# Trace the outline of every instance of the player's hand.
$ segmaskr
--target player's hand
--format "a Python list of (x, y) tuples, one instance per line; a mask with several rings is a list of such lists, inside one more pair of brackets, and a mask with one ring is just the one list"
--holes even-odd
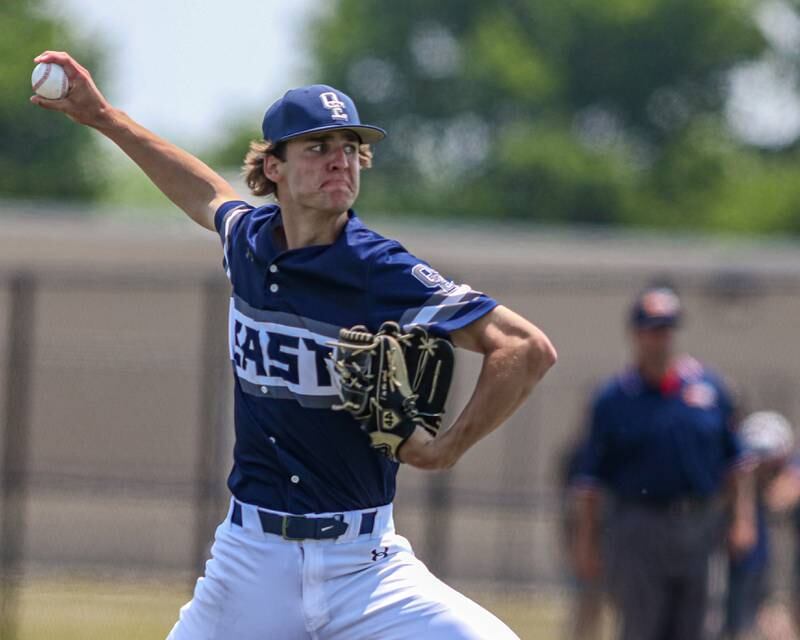
[(573, 549), (573, 560), (575, 573), (581, 580), (589, 582), (594, 582), (601, 576), (602, 570), (602, 562), (600, 553), (595, 544), (585, 542), (575, 541)]
[(46, 51), (35, 58), (34, 63), (56, 63), (63, 67), (69, 81), (69, 91), (64, 99), (56, 100), (50, 100), (37, 95), (31, 97), (31, 102), (45, 109), (62, 112), (75, 122), (92, 127), (99, 128), (110, 123), (112, 107), (95, 85), (90, 73), (67, 53), (63, 52)]
[(731, 554), (735, 557), (741, 557), (751, 550), (755, 545), (757, 541), (757, 533), (755, 523), (749, 518), (737, 518), (732, 523), (728, 535), (728, 543)]

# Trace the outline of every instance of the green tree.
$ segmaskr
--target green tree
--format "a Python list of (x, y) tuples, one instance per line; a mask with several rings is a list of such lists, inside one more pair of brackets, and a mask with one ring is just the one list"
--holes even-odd
[(97, 56), (83, 43), (73, 36), (65, 25), (47, 16), (45, 11), (46, 3), (39, 0), (4, 0), (0, 5), (0, 125), (0, 196), (9, 197), (53, 198), (78, 200), (91, 198), (98, 193), (100, 178), (96, 147), (91, 132), (84, 127), (78, 127), (65, 118), (54, 115), (30, 104), (30, 77), (34, 66), (33, 58), (43, 50), (70, 50), (98, 75)]
[(724, 122), (725, 77), (737, 64), (757, 59), (769, 48), (753, 18), (754, 3), (743, 0), (566, 0), (559, 2), (512, 0), (500, 3), (460, 0), (390, 2), (386, 0), (333, 0), (313, 28), (317, 79), (340, 87), (355, 97), (364, 119), (385, 125), (391, 137), (378, 146), (376, 168), (364, 183), (363, 204), (379, 211), (658, 226), (790, 231), (800, 228), (800, 213), (794, 210), (800, 177), (792, 154), (769, 154), (734, 139)]

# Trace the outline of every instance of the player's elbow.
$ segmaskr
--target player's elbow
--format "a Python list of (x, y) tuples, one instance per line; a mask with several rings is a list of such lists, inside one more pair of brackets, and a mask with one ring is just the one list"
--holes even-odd
[(549, 339), (542, 331), (532, 325), (523, 342), (523, 350), (528, 376), (533, 383), (540, 380), (545, 374), (557, 361), (558, 356), (555, 347)]

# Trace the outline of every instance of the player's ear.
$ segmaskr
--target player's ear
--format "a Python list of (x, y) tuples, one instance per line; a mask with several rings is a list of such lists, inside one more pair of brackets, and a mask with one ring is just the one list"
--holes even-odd
[(284, 162), (274, 155), (270, 154), (267, 154), (263, 164), (263, 172), (266, 178), (273, 182), (277, 183), (282, 175)]

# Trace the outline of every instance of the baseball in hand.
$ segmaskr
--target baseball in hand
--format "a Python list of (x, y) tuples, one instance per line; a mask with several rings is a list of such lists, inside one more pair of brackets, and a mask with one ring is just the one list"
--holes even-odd
[(32, 86), (35, 93), (45, 98), (55, 100), (61, 99), (65, 97), (69, 89), (69, 82), (63, 67), (54, 63), (39, 63), (35, 68), (32, 75)]

